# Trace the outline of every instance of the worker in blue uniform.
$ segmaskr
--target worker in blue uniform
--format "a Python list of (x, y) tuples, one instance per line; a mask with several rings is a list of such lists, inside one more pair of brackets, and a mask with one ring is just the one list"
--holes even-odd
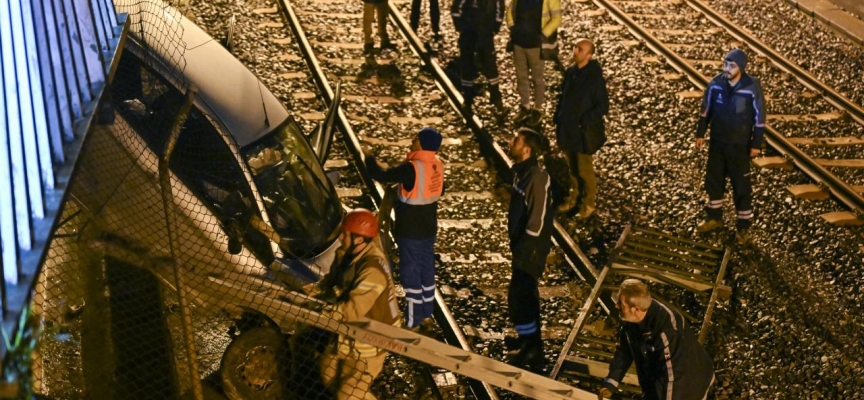
[(705, 184), (709, 199), (706, 208), (707, 219), (697, 226), (697, 232), (702, 233), (713, 231), (723, 226), (722, 214), (726, 177), (731, 181), (734, 205), (737, 211), (736, 238), (739, 245), (747, 244), (750, 238), (749, 230), (753, 216), (752, 201), (752, 188), (750, 178), (750, 159), (758, 155), (763, 141), (766, 117), (763, 92), (759, 80), (746, 73), (748, 57), (741, 49), (734, 49), (724, 57), (724, 70), (708, 84), (703, 97), (695, 144), (697, 148), (702, 148), (710, 124), (710, 141)]

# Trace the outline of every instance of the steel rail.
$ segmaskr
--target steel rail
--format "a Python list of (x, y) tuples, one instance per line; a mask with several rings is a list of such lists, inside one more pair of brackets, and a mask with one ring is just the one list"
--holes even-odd
[[(315, 55), (296, 14), (287, 0), (278, 0), (279, 8), (293, 33), (299, 47), (310, 70), (327, 107), (330, 107), (334, 99), (334, 92)], [(384, 187), (372, 179), (365, 167), (365, 157), (358, 139), (347, 117), (340, 106), (337, 112), (338, 129), (343, 133), (343, 137), (356, 165), (360, 166), (358, 171), (365, 185), (371, 189), (370, 193), (376, 205), (381, 203), (384, 193)]]
[[(846, 205), (858, 215), (864, 214), (864, 198), (855, 191), (851, 186), (817, 163), (799, 148), (790, 142), (774, 128), (766, 126), (766, 140), (773, 148), (793, 162), (795, 166), (816, 182), (830, 191), (838, 200)], [(656, 53), (665, 57), (667, 62), (677, 70), (685, 74), (690, 82), (704, 90), (710, 80), (681, 57), (649, 33), (609, 0), (592, 0), (596, 5), (607, 10), (613, 18), (619, 21), (635, 36), (643, 40), (647, 46)]]

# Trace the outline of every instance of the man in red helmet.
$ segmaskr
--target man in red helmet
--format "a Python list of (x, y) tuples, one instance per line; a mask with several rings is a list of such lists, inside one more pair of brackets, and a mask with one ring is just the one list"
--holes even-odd
[[(370, 210), (356, 209), (345, 215), (339, 239), (341, 243), (330, 271), (315, 287), (315, 291), (333, 291), (336, 297), (335, 305), (330, 309), (321, 314), (347, 323), (365, 318), (397, 326), (401, 325), (401, 320), (388, 261), (376, 238), (378, 231), (378, 219)], [(386, 354), (383, 349), (340, 335), (339, 340), (325, 350), (320, 363), (322, 378), (325, 384), (335, 391), (337, 399), (376, 399), (368, 390), (372, 382), (382, 370)]]

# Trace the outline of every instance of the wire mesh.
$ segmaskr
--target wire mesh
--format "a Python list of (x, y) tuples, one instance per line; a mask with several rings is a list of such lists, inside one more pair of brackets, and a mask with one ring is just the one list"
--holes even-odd
[[(270, 107), (271, 92), (259, 87), (236, 88), (248, 109), (220, 108), (219, 97), (202, 91), (189, 77), (202, 71), (188, 71), (192, 33), (178, 10), (154, 0), (116, 0), (117, 11), (130, 13), (130, 37), (103, 103), (108, 119), (90, 129), (72, 178), (60, 225), (55, 233), (32, 301), (45, 329), (34, 367), (36, 392), (49, 399), (152, 399), (175, 398), (283, 399), (366, 398), (369, 386), (383, 365), (385, 353), (368, 347), (320, 328), (344, 317), (336, 303), (348, 301), (362, 274), (338, 269), (341, 276), (319, 292), (328, 302), (303, 294), (342, 258), (336, 254), (343, 207), (300, 127), (285, 113)], [(386, 267), (383, 281), (374, 281), (385, 300), (361, 307), (393, 305), (393, 284)], [(246, 68), (221, 70), (210, 78), (231, 86), (238, 74), (250, 74)], [(249, 108), (258, 113), (264, 107), (263, 120), (242, 119)], [(208, 50), (217, 69), (217, 58), (231, 55)], [(398, 325), (398, 309), (392, 309), (393, 322)]]

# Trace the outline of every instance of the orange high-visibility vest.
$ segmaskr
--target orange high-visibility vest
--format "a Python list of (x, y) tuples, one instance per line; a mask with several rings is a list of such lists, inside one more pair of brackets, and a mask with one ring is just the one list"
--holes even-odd
[(420, 150), (409, 152), (407, 159), (413, 165), (415, 172), (415, 180), (413, 190), (407, 191), (400, 184), (399, 199), (404, 203), (414, 205), (422, 205), (431, 204), (438, 201), (443, 191), (444, 164), (437, 157), (434, 151)]

